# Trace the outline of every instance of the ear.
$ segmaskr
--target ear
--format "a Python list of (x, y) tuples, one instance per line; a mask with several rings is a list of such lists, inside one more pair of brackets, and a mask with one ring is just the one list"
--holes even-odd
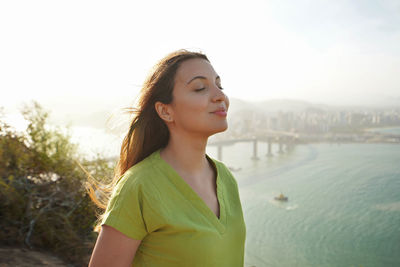
[(155, 104), (155, 109), (161, 119), (165, 121), (166, 123), (174, 121), (173, 120), (172, 111), (169, 104), (165, 104), (158, 101)]

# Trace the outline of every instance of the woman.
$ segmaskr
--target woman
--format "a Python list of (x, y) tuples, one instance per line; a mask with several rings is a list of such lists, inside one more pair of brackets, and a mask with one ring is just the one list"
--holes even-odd
[(227, 113), (229, 102), (221, 87), (221, 80), (204, 54), (180, 50), (168, 55), (157, 64), (143, 86), (137, 112), (123, 143), (113, 183), (114, 187), (105, 212), (100, 223), (101, 229), (90, 261), (89, 266), (173, 266), (243, 266), (245, 238), (246, 230), (236, 181), (228, 169), (220, 162), (210, 158), (205, 152), (208, 138), (212, 135), (227, 129)]

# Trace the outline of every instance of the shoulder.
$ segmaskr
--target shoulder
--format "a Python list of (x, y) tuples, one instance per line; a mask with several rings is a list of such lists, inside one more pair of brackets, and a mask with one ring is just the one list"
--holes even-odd
[(230, 183), (236, 186), (237, 188), (237, 183), (236, 179), (231, 172), (227, 166), (222, 162), (216, 159), (209, 157), (214, 163), (217, 169), (219, 175), (226, 183)]
[(119, 180), (117, 184), (122, 184), (128, 188), (134, 189), (132, 188), (140, 189), (151, 188), (151, 185), (155, 184), (157, 179), (162, 173), (157, 165), (159, 165), (157, 160), (156, 151), (138, 163), (129, 168), (122, 176)]
[(218, 170), (218, 171), (222, 172), (221, 171), (227, 174), (230, 174), (230, 172), (226, 165), (222, 162), (216, 159), (209, 157), (214, 163)]

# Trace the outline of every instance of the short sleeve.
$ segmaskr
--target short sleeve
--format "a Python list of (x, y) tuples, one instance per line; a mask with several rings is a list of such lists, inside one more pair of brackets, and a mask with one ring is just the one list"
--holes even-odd
[(120, 180), (115, 187), (102, 220), (101, 225), (105, 224), (114, 228), (129, 237), (136, 240), (142, 240), (147, 234), (145, 222), (143, 216), (143, 197), (142, 186), (131, 177), (126, 175), (120, 179)]

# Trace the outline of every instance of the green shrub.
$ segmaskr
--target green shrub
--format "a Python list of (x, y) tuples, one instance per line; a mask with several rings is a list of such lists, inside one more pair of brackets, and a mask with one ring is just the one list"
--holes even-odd
[(94, 177), (99, 177), (107, 179), (112, 177), (112, 168), (109, 162), (99, 157), (95, 160), (87, 161), (78, 152), (77, 146), (71, 143), (68, 135), (63, 134), (59, 128), (51, 128), (46, 124), (48, 115), (38, 103), (34, 102), (22, 109), (23, 116), (29, 122), (26, 132), (20, 133), (5, 123), (2, 115), (0, 117), (0, 239), (2, 244), (24, 245), (30, 247), (46, 249), (59, 255), (65, 260), (76, 265), (87, 266), (87, 261), (97, 235), (93, 231), (93, 227), (96, 220), (96, 208), (86, 193), (85, 186), (87, 175), (79, 168), (77, 161)]

